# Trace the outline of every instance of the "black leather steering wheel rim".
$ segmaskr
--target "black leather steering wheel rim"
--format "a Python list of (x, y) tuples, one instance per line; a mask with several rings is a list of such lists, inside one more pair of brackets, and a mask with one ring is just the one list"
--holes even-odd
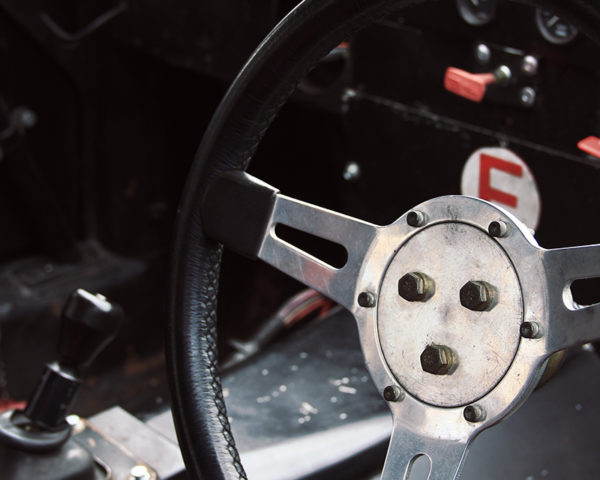
[[(207, 185), (220, 173), (230, 170), (245, 170), (266, 130), (299, 81), (322, 56), (355, 31), (371, 23), (380, 15), (425, 0), (306, 0), (284, 19), (267, 37), (252, 55), (228, 91), (204, 136), (188, 177), (178, 214), (170, 280), (169, 325), (167, 349), (174, 418), (179, 441), (190, 479), (233, 479), (246, 478), (230, 428), (221, 389), (217, 360), (216, 327), (216, 311), (219, 271), (222, 247), (204, 235), (201, 217), (202, 197)], [(536, 1), (526, 2), (546, 7), (566, 16), (578, 26), (580, 30), (600, 44), (596, 26), (600, 24), (600, 8), (582, 0)]]

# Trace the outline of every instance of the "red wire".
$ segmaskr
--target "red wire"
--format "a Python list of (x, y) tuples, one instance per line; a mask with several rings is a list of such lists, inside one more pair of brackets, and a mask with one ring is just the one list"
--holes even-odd
[(318, 317), (323, 318), (333, 305), (333, 302), (320, 294), (316, 297), (312, 298), (304, 304), (298, 306), (296, 309), (292, 310), (288, 316), (284, 317), (284, 324), (289, 327), (302, 320), (315, 311), (321, 310)]

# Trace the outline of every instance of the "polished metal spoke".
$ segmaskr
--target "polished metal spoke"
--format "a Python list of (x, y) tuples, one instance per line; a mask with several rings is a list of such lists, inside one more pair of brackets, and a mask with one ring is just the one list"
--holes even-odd
[[(259, 258), (308, 286), (317, 290), (347, 308), (351, 308), (355, 300), (354, 290), (357, 277), (365, 255), (377, 232), (377, 226), (344, 215), (281, 195), (277, 195), (272, 215), (259, 252)], [(276, 233), (275, 228), (279, 223), (300, 231), (337, 243), (345, 248), (348, 258), (344, 266), (337, 269), (322, 260), (279, 238)]]
[(600, 304), (585, 306), (577, 304), (573, 299), (570, 287), (573, 281), (581, 279), (600, 277), (600, 245), (589, 245), (576, 247), (547, 250), (543, 252), (543, 261), (548, 283), (549, 325), (548, 332), (541, 333), (548, 338), (546, 342), (549, 353), (576, 345), (600, 339)]
[[(421, 456), (427, 456), (430, 462), (430, 472), (427, 480), (454, 480), (458, 478), (467, 450), (468, 442), (434, 439), (420, 436), (412, 432), (396, 422), (391, 437), (381, 479), (386, 480), (411, 480), (411, 473), (415, 473), (412, 468), (414, 462)], [(418, 478), (423, 478), (420, 474)]]

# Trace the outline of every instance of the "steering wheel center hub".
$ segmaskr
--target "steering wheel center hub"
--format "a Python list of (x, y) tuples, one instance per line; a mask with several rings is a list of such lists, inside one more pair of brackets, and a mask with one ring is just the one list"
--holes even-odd
[(519, 279), (510, 258), (498, 242), (485, 231), (467, 223), (450, 220), (425, 227), (404, 242), (388, 266), (382, 281), (377, 312), (377, 327), (380, 347), (389, 369), (403, 388), (422, 401), (439, 407), (456, 407), (472, 403), (484, 396), (500, 382), (512, 363), (520, 342), (519, 328), (523, 320), (523, 301)]

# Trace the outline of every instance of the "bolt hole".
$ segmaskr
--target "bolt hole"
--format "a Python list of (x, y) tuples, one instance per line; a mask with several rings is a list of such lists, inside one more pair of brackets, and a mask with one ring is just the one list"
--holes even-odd
[(600, 303), (600, 278), (591, 278), (589, 279), (583, 279), (577, 280), (572, 283), (570, 288), (573, 300), (577, 304), (581, 306), (586, 306)]
[(333, 267), (340, 269), (347, 263), (348, 257), (346, 249), (341, 245), (336, 243), (282, 224), (277, 224), (275, 228), (275, 233), (277, 237), (297, 247)]
[(414, 457), (410, 462), (405, 476), (403, 480), (427, 480), (430, 475), (432, 464), (430, 459), (426, 454), (421, 454)]

